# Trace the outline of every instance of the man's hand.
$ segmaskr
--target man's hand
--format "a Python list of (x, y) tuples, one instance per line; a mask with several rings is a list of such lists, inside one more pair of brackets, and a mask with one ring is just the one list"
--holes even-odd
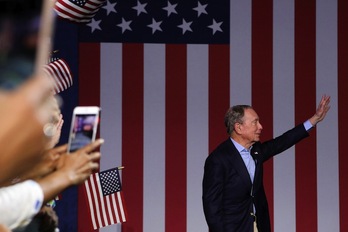
[(314, 126), (325, 118), (326, 115), (330, 108), (330, 104), (329, 106), (330, 100), (330, 96), (329, 96), (323, 95), (325, 96), (322, 96), (321, 100), (316, 111), (316, 112), (309, 120), (313, 126)]
[(69, 181), (71, 185), (75, 185), (81, 183), (89, 177), (91, 173), (99, 168), (98, 162), (101, 156), (100, 152), (95, 151), (104, 141), (103, 139), (99, 139), (89, 144), (82, 148), (77, 150), (72, 153), (67, 154), (63, 154), (59, 159), (56, 172), (62, 173)]
[(50, 200), (66, 188), (70, 186), (79, 184), (88, 179), (91, 173), (99, 168), (99, 160), (101, 155), (100, 152), (94, 151), (97, 149), (103, 144), (104, 140), (103, 139), (99, 139), (77, 150), (72, 153), (65, 153), (60, 155), (55, 171), (48, 175), (42, 178), (37, 181), (40, 185), (43, 191), (44, 195), (44, 203)]
[(40, 161), (28, 172), (21, 176), (20, 177), (21, 180), (32, 179), (36, 180), (45, 176), (55, 171), (59, 162), (60, 157), (65, 153), (67, 153), (67, 144), (50, 149), (46, 150), (42, 155), (42, 157)]

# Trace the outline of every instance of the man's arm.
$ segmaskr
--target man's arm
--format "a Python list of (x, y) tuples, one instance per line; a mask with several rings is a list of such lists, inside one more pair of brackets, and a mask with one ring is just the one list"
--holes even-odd
[(325, 117), (330, 108), (329, 104), (330, 102), (330, 96), (324, 95), (321, 100), (315, 113), (312, 117), (302, 124), (297, 126), (296, 127), (273, 139), (265, 142), (262, 145), (262, 152), (266, 155), (262, 157), (264, 162), (273, 156), (282, 152), (289, 148), (303, 139), (309, 136), (308, 130), (313, 127), (318, 123), (322, 121)]
[(0, 162), (0, 185), (5, 182), (17, 176), (33, 167), (38, 160), (48, 140), (43, 131), (43, 127), (49, 120), (53, 113), (47, 107), (46, 101), (50, 95), (51, 89), (49, 83), (44, 77), (33, 77), (20, 87), (14, 91), (10, 92), (6, 92), (0, 89), (0, 123), (1, 127), (0, 134), (0, 145), (1, 149)]
[(6, 187), (0, 189), (0, 212), (1, 216), (0, 219), (0, 223), (12, 229), (25, 225), (30, 221), (32, 217), (38, 213), (43, 203), (43, 198), (44, 198), (42, 190), (39, 184), (31, 180), (27, 180), (27, 181), (14, 185)]
[(222, 197), (223, 179), (224, 181), (223, 174), (223, 169), (217, 160), (210, 154), (205, 163), (204, 169), (203, 186), (203, 207), (206, 220), (208, 225), (211, 232), (223, 231), (222, 210), (221, 208), (222, 204)]

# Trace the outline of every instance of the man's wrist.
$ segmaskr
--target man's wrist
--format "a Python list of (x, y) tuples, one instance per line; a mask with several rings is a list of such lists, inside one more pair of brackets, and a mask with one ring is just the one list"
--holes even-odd
[(306, 130), (307, 131), (308, 131), (312, 128), (316, 126), (314, 125), (313, 124), (310, 119), (306, 121), (303, 123), (303, 124)]

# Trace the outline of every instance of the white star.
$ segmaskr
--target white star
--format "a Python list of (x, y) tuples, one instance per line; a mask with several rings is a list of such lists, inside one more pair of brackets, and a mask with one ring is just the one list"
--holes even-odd
[(134, 9), (137, 11), (137, 16), (138, 16), (142, 13), (143, 13), (147, 14), (147, 10), (146, 12), (145, 8), (147, 4), (148, 3), (141, 4), (138, 0), (137, 2), (137, 6), (131, 8)]
[(174, 4), (172, 5), (168, 0), (168, 3), (166, 7), (162, 8), (163, 9), (167, 11), (167, 15), (168, 17), (172, 14), (171, 13), (177, 14), (177, 11), (175, 9), (177, 5), (178, 4)]
[(100, 26), (99, 25), (101, 21), (102, 20), (96, 20), (93, 18), (92, 18), (91, 22), (86, 25), (89, 26), (91, 29), (91, 33), (92, 33), (96, 30), (101, 30)]
[(202, 5), (198, 0), (198, 4), (197, 7), (193, 8), (193, 10), (197, 11), (198, 15), (198, 17), (202, 14), (208, 14), (205, 8), (206, 8), (208, 4), (206, 4)]
[(132, 21), (133, 20), (127, 21), (123, 18), (122, 19), (122, 23), (118, 24), (117, 25), (117, 26), (122, 28), (122, 34), (127, 30), (133, 31), (132, 30), (130, 27), (130, 25)]
[(158, 29), (158, 31), (162, 31), (162, 28), (161, 30), (160, 26), (162, 22), (163, 21), (156, 22), (155, 19), (152, 19), (152, 24), (149, 24), (148, 27), (152, 28), (152, 34), (154, 34)]
[(116, 2), (114, 3), (109, 2), (111, 1), (107, 1), (107, 3), (104, 7), (103, 5), (103, 9), (106, 9), (107, 13), (108, 16), (111, 12), (113, 12), (117, 13), (116, 9), (115, 8), (115, 7), (117, 3)]
[(184, 18), (183, 21), (184, 22), (180, 25), (177, 26), (183, 30), (182, 32), (183, 34), (187, 31), (188, 31), (192, 32), (192, 28), (191, 30), (190, 25), (192, 24), (192, 20), (191, 22), (186, 22)]
[(213, 24), (208, 26), (209, 29), (210, 27), (213, 31), (213, 36), (217, 30), (218, 31), (223, 32), (221, 28), (221, 24), (224, 22), (216, 22), (213, 18)]

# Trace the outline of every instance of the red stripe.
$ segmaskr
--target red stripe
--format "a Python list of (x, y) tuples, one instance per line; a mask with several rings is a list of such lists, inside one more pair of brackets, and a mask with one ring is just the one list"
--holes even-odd
[(122, 57), (123, 61), (122, 66), (123, 75), (122, 86), (122, 165), (126, 167), (123, 172), (123, 190), (127, 204), (129, 218), (128, 222), (122, 225), (122, 231), (125, 232), (143, 231), (143, 143), (143, 95), (144, 91), (143, 87), (144, 83), (143, 76), (144, 64), (143, 66), (144, 53), (143, 44), (123, 44), (123, 48)]
[(229, 92), (230, 88), (229, 83), (230, 83), (229, 76), (229, 66), (230, 62), (229, 51), (230, 50), (229, 45), (209, 45), (209, 151), (212, 151), (219, 144), (223, 141), (227, 139), (228, 136), (224, 124), (224, 117), (226, 112), (230, 105), (229, 100)]
[(187, 88), (187, 76), (186, 72), (187, 68), (187, 50), (186, 45), (166, 45), (166, 124), (166, 135), (165, 144), (166, 158), (165, 171), (166, 175), (165, 180), (165, 232), (171, 232), (186, 231), (186, 190), (187, 192), (186, 183), (186, 153), (187, 149), (186, 139), (187, 135), (186, 134), (187, 112), (186, 108)]
[(100, 106), (100, 45), (97, 43), (80, 43), (79, 50), (79, 105), (82, 106), (92, 106), (90, 105)]
[(340, 216), (340, 231), (348, 231), (348, 219), (347, 221), (348, 214), (347, 210), (348, 202), (348, 161), (348, 157), (346, 153), (347, 134), (348, 122), (347, 124), (348, 114), (348, 107), (347, 103), (348, 95), (348, 68), (347, 70), (348, 64), (348, 29), (348, 1), (344, 0), (338, 0), (338, 68), (338, 119), (339, 125), (338, 129), (339, 133), (339, 179), (339, 188)]
[[(252, 3), (252, 105), (260, 118), (260, 121), (263, 127), (262, 136), (261, 140), (264, 141), (273, 138), (273, 59), (273, 4), (272, 0), (258, 1), (254, 0)], [(274, 209), (273, 172), (273, 158), (264, 164), (264, 182), (265, 190), (268, 201), (271, 224), (274, 228)]]
[[(80, 106), (89, 106), (93, 105), (98, 106), (100, 105), (100, 48), (99, 44), (95, 43), (80, 43), (79, 46), (79, 89), (78, 87), (79, 93), (79, 102), (78, 100)], [(78, 232), (94, 232), (90, 216), (86, 210), (87, 198), (85, 193), (85, 189), (82, 184), (78, 189)]]
[[(315, 38), (316, 30), (316, 5), (315, 0), (309, 0), (305, 1), (297, 0), (295, 2), (295, 92), (295, 120), (296, 124), (302, 123), (310, 117), (316, 109), (316, 36)], [(317, 194), (316, 173), (317, 169), (316, 164), (316, 132), (311, 130), (311, 137), (301, 142), (295, 147), (296, 183), (296, 232), (317, 232)]]

